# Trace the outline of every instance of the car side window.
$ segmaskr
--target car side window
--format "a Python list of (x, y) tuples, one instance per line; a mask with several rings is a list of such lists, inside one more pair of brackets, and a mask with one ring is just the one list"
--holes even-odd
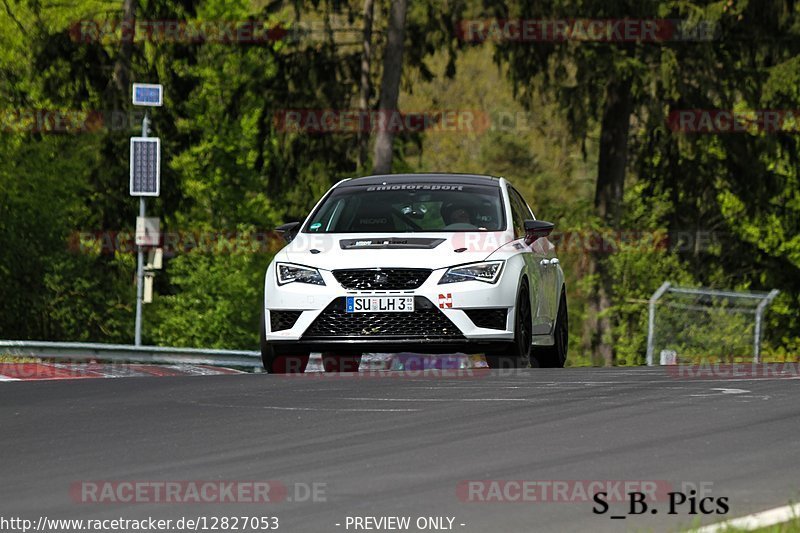
[(514, 188), (509, 187), (508, 192), (511, 205), (512, 215), (512, 221), (516, 238), (521, 238), (525, 236), (524, 221), (534, 218), (526, 203), (520, 194), (514, 189)]
[(335, 223), (341, 213), (342, 201), (340, 201), (328, 204), (323, 211), (318, 216), (316, 222), (310, 225), (309, 230), (313, 232), (321, 231), (328, 231)]

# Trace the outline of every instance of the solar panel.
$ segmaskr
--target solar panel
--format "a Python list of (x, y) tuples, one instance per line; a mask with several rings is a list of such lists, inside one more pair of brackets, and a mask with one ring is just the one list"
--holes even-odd
[(135, 196), (159, 196), (160, 190), (160, 139), (156, 137), (145, 138), (141, 137), (132, 137), (130, 147), (131, 152), (130, 161), (130, 195)]

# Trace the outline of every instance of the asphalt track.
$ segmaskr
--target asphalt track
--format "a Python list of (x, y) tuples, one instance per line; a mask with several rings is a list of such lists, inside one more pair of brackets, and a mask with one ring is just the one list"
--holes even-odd
[[(686, 526), (716, 522), (796, 501), (800, 490), (800, 410), (796, 379), (679, 379), (660, 368), (625, 369), (531, 369), (504, 374), (481, 372), (440, 376), (389, 374), (285, 377), (262, 374), (155, 379), (119, 379), (5, 383), (0, 386), (0, 516), (66, 518), (175, 518), (183, 516), (279, 516), (281, 532), (345, 531), (347, 516), (411, 516), (454, 516), (454, 531), (475, 532), (538, 531), (674, 531)], [(731, 512), (698, 520), (688, 515), (668, 516), (665, 502), (654, 502), (660, 513), (612, 520), (609, 516), (625, 514), (628, 505), (613, 505), (607, 515), (593, 515), (591, 501), (496, 503), (463, 501), (457, 489), (464, 480), (667, 480), (673, 488), (703, 486), (715, 497), (727, 497)], [(324, 501), (287, 501), (262, 504), (76, 503), (69, 490), (73, 483), (84, 480), (277, 480), (286, 485), (321, 483)]]

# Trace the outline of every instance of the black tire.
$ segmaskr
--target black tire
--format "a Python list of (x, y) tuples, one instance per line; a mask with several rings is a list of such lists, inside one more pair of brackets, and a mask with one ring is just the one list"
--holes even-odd
[(534, 346), (531, 356), (532, 367), (534, 365), (543, 368), (563, 368), (566, 362), (568, 349), (568, 310), (565, 289), (562, 287), (557, 317), (554, 332), (555, 344), (551, 346)]
[(358, 372), (362, 355), (361, 353), (341, 352), (324, 352), (321, 357), (323, 366), (326, 373), (354, 372)]
[(501, 350), (486, 353), (485, 358), (489, 368), (528, 368), (530, 361), (532, 338), (532, 314), (527, 280), (523, 280), (517, 296), (515, 310), (515, 339)]
[(260, 349), (263, 367), (265, 371), (269, 372), (269, 369), (273, 356), (271, 348), (266, 340), (265, 313), (263, 309), (262, 310), (260, 316), (259, 335)]
[(268, 373), (275, 374), (288, 374), (301, 373), (305, 372), (309, 359), (310, 353), (306, 352), (300, 352), (289, 354), (283, 353), (266, 341), (265, 315), (262, 310), (260, 326), (260, 346), (262, 362), (264, 368)]

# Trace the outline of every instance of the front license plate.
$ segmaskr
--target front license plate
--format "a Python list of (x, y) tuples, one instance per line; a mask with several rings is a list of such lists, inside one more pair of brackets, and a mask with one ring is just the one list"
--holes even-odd
[(414, 296), (404, 296), (402, 297), (346, 297), (346, 312), (351, 313), (388, 312), (414, 312)]

